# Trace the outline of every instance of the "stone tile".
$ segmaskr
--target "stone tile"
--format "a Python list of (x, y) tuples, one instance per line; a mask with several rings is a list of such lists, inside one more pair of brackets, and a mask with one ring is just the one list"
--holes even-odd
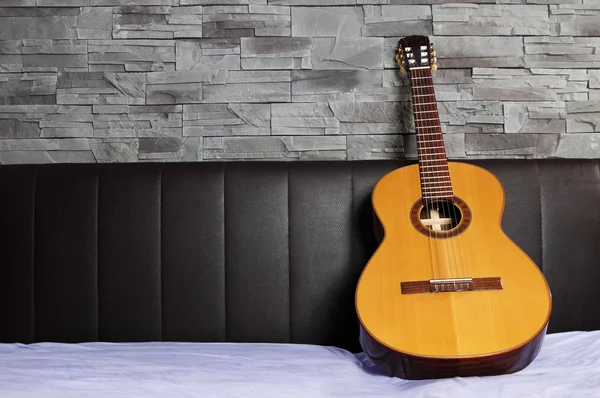
[(552, 155), (553, 157), (562, 158), (589, 158), (596, 159), (600, 158), (600, 134), (564, 134), (559, 137), (558, 145), (555, 151)]
[(409, 109), (409, 105), (405, 103), (389, 102), (340, 102), (334, 101), (329, 104), (335, 116), (340, 122), (365, 123), (395, 123), (402, 122), (412, 117), (412, 110)]
[(269, 0), (269, 5), (278, 5), (301, 6), (332, 6), (355, 5), (357, 0)]
[(525, 133), (548, 134), (562, 134), (566, 133), (566, 111), (564, 102), (547, 102), (537, 103), (533, 102), (521, 103), (514, 103), (506, 102), (504, 105), (504, 124), (506, 133)]
[(364, 23), (364, 13), (362, 7), (293, 7), (291, 17), (292, 21), (291, 34), (294, 37), (361, 37)]
[(95, 163), (95, 159), (91, 151), (64, 151), (59, 150), (55, 151), (14, 151), (0, 152), (0, 164), (38, 164), (61, 163)]
[(234, 70), (232, 71), (227, 71), (226, 84), (235, 83), (253, 83), (276, 82), (291, 82), (291, 71), (250, 71), (242, 70), (238, 71)]
[(56, 104), (56, 87), (57, 81), (56, 74), (50, 73), (22, 74), (17, 73), (13, 74), (6, 74), (0, 75), (0, 104), (5, 105), (51, 104)]
[(286, 136), (270, 137), (204, 137), (204, 159), (247, 159), (258, 158), (265, 159), (276, 158), (303, 159), (307, 157), (318, 158), (322, 156), (332, 156), (326, 152), (335, 151), (339, 153), (346, 150), (346, 137), (338, 136), (302, 136), (296, 137)]
[(531, 38), (525, 38), (525, 65), (530, 68), (600, 68), (600, 56), (596, 50), (600, 45), (600, 38), (596, 37), (560, 37), (554, 38), (535, 37)]
[(387, 37), (392, 36), (423, 35), (430, 36), (433, 34), (432, 25), (432, 16), (431, 7), (419, 5), (364, 5), (364, 10), (365, 24), (362, 30), (362, 36), (383, 36)]
[(569, 36), (600, 36), (600, 8), (597, 3), (589, 2), (582, 4), (559, 4), (550, 6), (550, 16), (556, 16), (558, 23), (558, 31), (560, 35)]
[(450, 101), (438, 103), (438, 109), (441, 122), (446, 124), (463, 126), (471, 124), (497, 124), (502, 125), (504, 121), (503, 103), (499, 101)]
[(182, 129), (183, 124), (182, 119), (182, 105), (144, 105), (140, 106), (122, 105), (93, 105), (93, 115), (94, 137), (99, 138), (109, 138), (113, 137), (120, 138), (163, 137), (182, 137), (183, 134)]
[(134, 7), (118, 7), (114, 9), (113, 38), (118, 39), (165, 39), (202, 37), (203, 23), (202, 7), (197, 6), (172, 8), (168, 7)]
[(314, 39), (314, 46), (312, 50), (311, 59), (312, 69), (318, 70), (323, 69), (327, 70), (340, 69), (383, 69), (383, 38), (349, 38), (340, 37), (336, 38), (318, 38)]
[(245, 104), (218, 104), (184, 105), (183, 116), (184, 136), (235, 136), (258, 135), (270, 135), (271, 105), (267, 104)]
[(309, 38), (271, 37), (269, 38), (241, 38), (241, 67), (245, 69), (296, 69), (305, 68), (311, 66), (311, 50), (313, 47), (313, 40)]
[(222, 6), (219, 11), (210, 13), (205, 13), (203, 20), (203, 37), (209, 38), (214, 37), (242, 37), (265, 36), (290, 36), (291, 21), (291, 17), (289, 13), (285, 14), (269, 12), (265, 13), (249, 13), (248, 7), (229, 7), (225, 6), (224, 10)]
[[(251, 4), (266, 5), (268, 0), (219, 0), (219, 4), (228, 5), (246, 5)], [(188, 5), (198, 5), (209, 6), (215, 3), (214, 0), (179, 0), (181, 5), (181, 6)]]
[(339, 134), (339, 120), (334, 115), (331, 109), (327, 103), (301, 103), (297, 104), (272, 104), (272, 116), (271, 123), (273, 135), (292, 135), (296, 136), (307, 135), (316, 135)]
[(59, 137), (85, 137), (90, 136), (91, 108), (86, 106), (37, 105), (0, 105), (0, 138), (20, 138)]
[(382, 87), (382, 70), (369, 71), (355, 70), (332, 70), (304, 71), (294, 70), (291, 75), (292, 79), (292, 93), (294, 102), (317, 102), (341, 99), (354, 100), (354, 90), (363, 89)]
[(176, 46), (176, 70), (224, 70), (240, 70), (240, 54), (209, 55), (204, 53), (200, 41), (186, 41), (177, 41)]
[(372, 159), (397, 159), (403, 157), (404, 149), (403, 136), (399, 135), (352, 135), (347, 137), (347, 156), (348, 160)]
[[(135, 4), (139, 5), (148, 6), (180, 6), (180, 0), (136, 0)], [(132, 0), (91, 0), (91, 6), (127, 6), (132, 4)], [(183, 4), (186, 0), (181, 1), (181, 5), (187, 5)]]
[(113, 21), (113, 12), (111, 7), (80, 7), (78, 15), (76, 25), (71, 31), (71, 37), (81, 39), (89, 39), (110, 40)]
[(203, 101), (207, 103), (249, 102), (291, 102), (291, 89), (289, 83), (234, 83), (236, 84), (218, 85), (205, 85), (203, 88)]
[(558, 146), (560, 136), (555, 134), (466, 134), (465, 139), (466, 155), (482, 155), (494, 157), (506, 157), (523, 156), (535, 158), (544, 158), (550, 156), (555, 153)]
[(148, 85), (146, 104), (175, 104), (198, 103), (202, 103), (202, 83), (173, 83), (171, 84), (158, 84)]
[(155, 71), (171, 71), (175, 70), (175, 41), (171, 40), (88, 40), (90, 71), (136, 72)]
[(520, 5), (514, 4), (496, 5), (458, 4), (441, 4), (432, 6), (433, 24), (433, 34), (437, 36), (444, 35), (475, 36), (479, 35), (496, 36), (541, 35), (553, 35), (556, 31), (556, 24), (549, 18), (547, 5)]
[(140, 73), (114, 73), (92, 72), (60, 72), (57, 85), (57, 102), (60, 104), (85, 105), (107, 105), (124, 104), (141, 105), (145, 104), (146, 78), (144, 74)]
[(132, 139), (106, 138), (104, 139), (94, 139), (90, 140), (90, 147), (95, 159), (99, 163), (123, 163), (138, 162), (139, 142), (137, 139)]
[(81, 151), (90, 150), (89, 144), (87, 139), (77, 138), (65, 138), (63, 139), (4, 139), (0, 140), (0, 152), (9, 151), (55, 151), (59, 150), (72, 151)]

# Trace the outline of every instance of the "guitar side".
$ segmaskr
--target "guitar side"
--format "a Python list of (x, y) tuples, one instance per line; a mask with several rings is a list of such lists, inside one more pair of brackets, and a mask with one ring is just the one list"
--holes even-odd
[[(551, 312), (551, 295), (544, 276), (530, 258), (502, 232), (501, 223), (504, 207), (504, 192), (500, 183), (494, 175), (479, 167), (462, 163), (448, 162), (455, 198), (459, 199), (464, 224), (437, 238), (430, 236), (415, 221), (415, 209), (421, 195), (418, 165), (408, 166), (390, 172), (377, 183), (372, 196), (373, 208), (384, 230), (384, 238), (362, 273), (356, 289), (356, 307), (360, 322), (360, 342), (366, 354), (387, 374), (407, 379), (419, 379), (511, 373), (521, 370), (534, 360), (542, 345)], [(496, 281), (481, 283), (440, 285), (445, 291), (435, 293), (424, 290), (432, 286), (430, 280), (460, 280), (470, 278), (474, 281)]]

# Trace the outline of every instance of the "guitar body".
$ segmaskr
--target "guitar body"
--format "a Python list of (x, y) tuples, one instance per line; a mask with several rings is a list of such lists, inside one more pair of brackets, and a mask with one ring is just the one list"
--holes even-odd
[[(360, 342), (365, 352), (384, 373), (406, 379), (424, 379), (461, 376), (479, 376), (511, 373), (521, 370), (534, 360), (542, 345), (551, 312), (551, 294), (544, 276), (528, 256), (503, 233), (501, 223), (504, 207), (504, 191), (497, 178), (483, 168), (463, 163), (447, 162), (454, 195), (436, 204), (431, 212), (423, 212), (419, 165), (402, 167), (387, 174), (376, 185), (372, 194), (373, 209), (383, 228), (383, 239), (363, 271), (356, 289), (355, 303), (360, 323)], [(442, 231), (436, 225), (451, 222), (450, 229)]]

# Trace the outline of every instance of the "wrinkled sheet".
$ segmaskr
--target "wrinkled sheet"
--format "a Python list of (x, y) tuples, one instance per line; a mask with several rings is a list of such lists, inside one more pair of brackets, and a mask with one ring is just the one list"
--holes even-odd
[(518, 373), (511, 375), (419, 381), (407, 381), (380, 375), (363, 354), (354, 354), (338, 348), (308, 345), (228, 343), (180, 343), (164, 342), (142, 343), (94, 343), (68, 344), (46, 343), (30, 344), (0, 344), (0, 398), (30, 398), (91, 398), (220, 397), (301, 398), (338, 397), (428, 397), (489, 397), (600, 397), (600, 332), (573, 332), (548, 335), (539, 356), (530, 366)]

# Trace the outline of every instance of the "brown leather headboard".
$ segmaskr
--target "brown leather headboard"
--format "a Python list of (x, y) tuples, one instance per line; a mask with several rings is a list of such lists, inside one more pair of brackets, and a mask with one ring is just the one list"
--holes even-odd
[[(373, 236), (370, 194), (374, 184), (385, 173), (408, 162), (387, 161), (319, 162), (164, 163), (85, 165), (80, 164), (0, 166), (0, 342), (67, 341), (137, 341), (160, 340), (284, 342), (326, 344), (359, 350), (353, 297), (358, 275), (377, 245)], [(600, 160), (489, 160), (472, 162), (495, 172), (504, 185), (507, 196), (504, 229), (543, 270), (553, 291), (553, 313), (548, 332), (600, 329)]]

